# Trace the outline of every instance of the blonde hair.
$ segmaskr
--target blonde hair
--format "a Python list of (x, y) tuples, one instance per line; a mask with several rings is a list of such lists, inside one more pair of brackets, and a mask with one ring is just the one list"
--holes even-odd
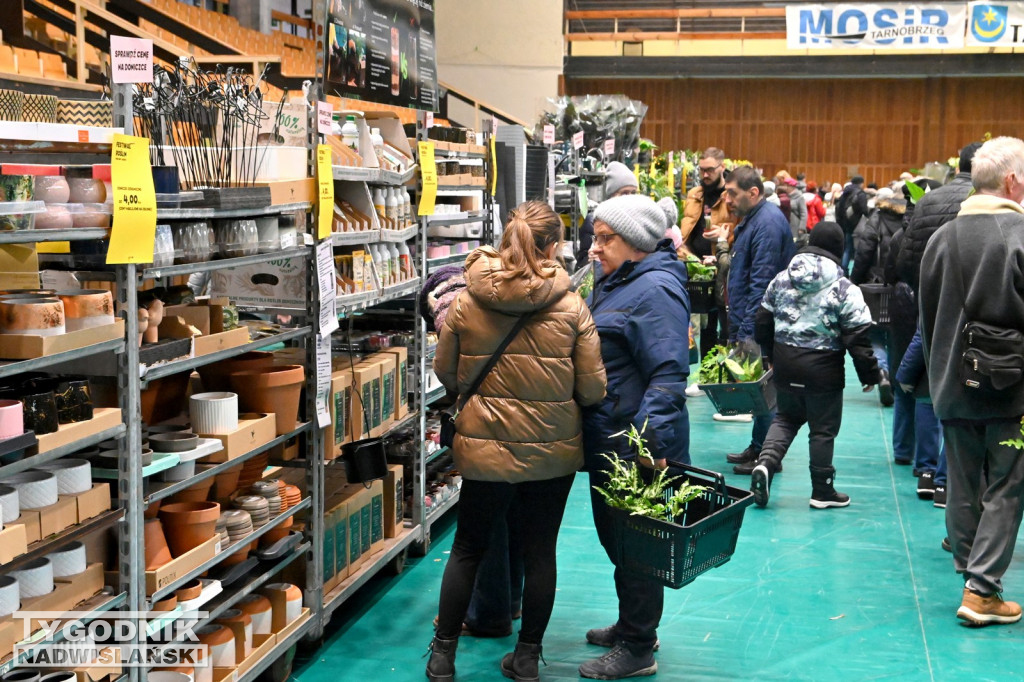
[(510, 212), (502, 237), (500, 252), (504, 278), (513, 278), (532, 275), (544, 278), (555, 276), (553, 270), (544, 270), (542, 263), (546, 258), (544, 251), (553, 243), (558, 243), (560, 252), (563, 235), (563, 225), (559, 216), (544, 201), (532, 200), (523, 203)]
[(1012, 173), (1016, 175), (1019, 181), (1024, 182), (1024, 141), (1017, 138), (1003, 136), (991, 139), (983, 144), (978, 150), (973, 158), (971, 167), (972, 183), (976, 190), (996, 191), (1000, 189), (1006, 176)]

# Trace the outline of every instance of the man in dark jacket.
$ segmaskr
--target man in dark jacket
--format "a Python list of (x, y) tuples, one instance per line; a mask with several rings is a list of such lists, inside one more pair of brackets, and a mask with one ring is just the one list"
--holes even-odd
[(821, 509), (849, 506), (850, 497), (834, 489), (833, 444), (841, 426), (845, 375), (845, 354), (848, 350), (865, 391), (878, 382), (880, 375), (868, 337), (872, 322), (870, 312), (860, 292), (839, 270), (845, 240), (842, 230), (836, 223), (822, 222), (811, 234), (808, 246), (800, 250), (786, 269), (771, 281), (756, 317), (756, 338), (772, 362), (778, 395), (778, 411), (767, 434), (759, 459), (752, 473), (751, 489), (758, 506), (766, 506), (773, 477), (799, 430), (806, 423), (809, 428), (810, 471), (812, 483), (811, 507)]
[[(593, 488), (606, 485), (611, 464), (603, 455), (612, 452), (631, 462), (637, 458), (627, 439), (616, 435), (634, 425), (638, 430), (645, 427), (644, 437), (655, 461), (638, 461), (635, 466), (664, 468), (669, 460), (689, 464), (689, 424), (684, 392), (689, 371), (689, 304), (686, 266), (678, 260), (670, 240), (663, 240), (667, 224), (664, 212), (650, 198), (638, 195), (617, 197), (602, 203), (595, 212), (594, 250), (606, 275), (596, 285), (588, 301), (599, 335), (608, 383), (607, 395), (601, 403), (583, 410), (585, 468), (590, 472), (592, 513), (599, 538), (611, 561), (617, 561), (613, 521), (605, 501)], [(616, 566), (614, 576), (619, 602), (619, 617), (615, 625), (588, 630), (586, 638), (589, 643), (612, 648), (608, 654), (580, 665), (580, 676), (602, 680), (654, 674), (658, 669), (653, 654), (658, 645), (657, 633), (664, 602), (664, 588), (660, 583)]]
[(1019, 370), (1021, 349), (990, 350), (990, 356), (1005, 367), (987, 382), (964, 367), (965, 353), (975, 353), (975, 370), (985, 371), (985, 356), (978, 356), (972, 346), (979, 340), (962, 332), (968, 322), (989, 324), (1005, 333), (1024, 333), (1024, 298), (1019, 283), (1024, 281), (1024, 156), (1024, 140), (1002, 137), (987, 141), (974, 156), (971, 181), (977, 193), (963, 202), (956, 219), (939, 229), (926, 246), (921, 265), (920, 300), (922, 338), (928, 360), (929, 385), (936, 415), (942, 421), (947, 449), (950, 482), (945, 522), (957, 572), (964, 576), (965, 586), (957, 617), (976, 625), (1014, 623), (1021, 619), (1021, 606), (1001, 599), (1002, 578), (1011, 561), (1024, 506), (1024, 455), (1006, 441), (1020, 437), (1024, 400), (1024, 381)]
[[(758, 172), (747, 165), (733, 170), (726, 183), (726, 200), (730, 208), (741, 220), (735, 227), (728, 284), (729, 308), (729, 341), (752, 347), (756, 346), (754, 339), (754, 321), (766, 289), (774, 277), (787, 266), (795, 250), (789, 222), (778, 208), (764, 200), (762, 181)], [(743, 452), (727, 455), (727, 461), (739, 465), (734, 468), (735, 473), (748, 474), (752, 471), (771, 423), (773, 414), (754, 417), (751, 442)]]
[(835, 213), (836, 221), (843, 229), (845, 237), (845, 246), (841, 266), (844, 272), (849, 272), (849, 265), (854, 257), (854, 233), (862, 218), (866, 217), (870, 212), (867, 195), (863, 187), (864, 179), (861, 175), (853, 176), (836, 202), (836, 209)]

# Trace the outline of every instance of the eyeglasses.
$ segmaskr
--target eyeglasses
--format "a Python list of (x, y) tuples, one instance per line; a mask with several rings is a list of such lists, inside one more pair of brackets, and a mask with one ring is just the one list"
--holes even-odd
[(702, 167), (698, 166), (698, 169), (701, 174), (708, 174), (712, 173), (716, 170), (721, 167), (721, 163), (712, 167)]
[(593, 240), (593, 244), (597, 246), (602, 247), (608, 243), (612, 239), (619, 236), (617, 233), (608, 233), (604, 234), (595, 234)]

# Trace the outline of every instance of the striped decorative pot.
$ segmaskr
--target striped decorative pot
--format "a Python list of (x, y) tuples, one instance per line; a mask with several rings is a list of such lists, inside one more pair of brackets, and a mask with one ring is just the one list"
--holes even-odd
[(11, 121), (21, 121), (23, 113), (25, 98), (25, 94), (17, 90), (0, 89), (0, 120)]
[(56, 122), (56, 114), (58, 99), (55, 95), (26, 94), (25, 97), (22, 119), (27, 122), (37, 122), (52, 123)]
[(111, 127), (113, 120), (113, 101), (89, 100), (59, 100), (56, 111), (56, 123), (101, 127)]

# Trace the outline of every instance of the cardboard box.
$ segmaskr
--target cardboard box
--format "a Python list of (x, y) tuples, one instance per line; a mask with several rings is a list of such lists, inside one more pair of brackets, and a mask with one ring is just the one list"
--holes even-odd
[(182, 318), (185, 323), (199, 330), (203, 336), (211, 334), (211, 311), (209, 307), (204, 305), (186, 304), (182, 305), (165, 306), (164, 311), (164, 320), (160, 326), (161, 332), (166, 333), (164, 329), (170, 319), (177, 317)]
[(253, 184), (258, 187), (270, 187), (271, 205), (277, 206), (298, 203), (313, 203), (317, 200), (316, 187), (316, 182), (314, 178), (266, 181), (258, 181)]
[(369, 551), (371, 555), (375, 554), (384, 550), (385, 543), (384, 542), (384, 486), (383, 481), (378, 479), (372, 482), (370, 489), (370, 546)]
[(40, 277), (37, 245), (17, 244), (7, 244), (0, 246), (0, 286), (3, 290), (14, 289), (38, 289), (41, 283)]
[(246, 414), (239, 415), (238, 428), (229, 434), (197, 434), (204, 438), (215, 438), (221, 441), (223, 445), (223, 450), (197, 460), (204, 463), (221, 463), (235, 459), (273, 440), (276, 436), (276, 417), (272, 414)]
[(253, 645), (251, 653), (236, 666), (236, 675), (242, 676), (251, 669), (253, 665), (269, 654), (276, 647), (277, 637), (274, 633), (267, 635), (253, 635)]
[(332, 372), (331, 385), (331, 393), (328, 406), (332, 422), (325, 429), (325, 459), (332, 460), (340, 456), (342, 446), (352, 440), (352, 431), (349, 417), (352, 400), (352, 373), (346, 370)]
[(363, 520), (366, 519), (366, 537), (367, 541), (366, 550), (369, 550), (370, 491), (359, 484), (359, 486), (346, 486), (340, 496), (347, 504), (348, 513), (347, 518), (347, 529), (349, 552), (348, 570), (351, 577), (365, 562), (368, 556), (363, 546)]
[(386, 432), (395, 422), (396, 387), (399, 383), (397, 376), (397, 357), (389, 353), (375, 353), (370, 359), (380, 367), (381, 377), (381, 432)]
[(323, 588), (326, 593), (337, 583), (335, 539), (335, 528), (340, 516), (344, 514), (344, 508), (335, 507), (324, 513), (323, 568)]
[(351, 397), (349, 422), (351, 427), (351, 437), (354, 442), (365, 438), (379, 436), (381, 432), (380, 425), (381, 420), (380, 409), (380, 370), (378, 366), (361, 363), (353, 369), (355, 390)]
[(9, 616), (0, 620), (0, 659), (4, 658), (12, 654), (15, 643), (23, 639), (23, 621), (14, 622), (11, 616)]
[(120, 648), (111, 646), (100, 650), (96, 660), (92, 663), (69, 669), (70, 671), (75, 673), (76, 678), (75, 682), (106, 682), (120, 678), (122, 673)]
[(87, 421), (60, 425), (57, 432), (39, 435), (37, 449), (38, 453), (48, 452), (57, 448), (83, 439), (114, 427), (122, 423), (121, 410), (116, 408), (94, 408), (92, 419)]
[(228, 667), (214, 667), (213, 669), (212, 682), (234, 682), (237, 678), (237, 669)]
[(213, 296), (229, 296), (238, 306), (257, 306), (305, 310), (306, 306), (306, 258), (296, 257), (245, 266), (217, 270), (211, 273), (211, 291)]
[(388, 472), (383, 482), (383, 530), (385, 538), (396, 538), (404, 526), (404, 467), (399, 464), (388, 465)]
[(9, 524), (0, 531), (0, 565), (6, 564), (18, 556), (26, 553), (28, 543), (26, 529), (26, 525), (14, 523), (16, 524)]
[(154, 570), (145, 572), (146, 582), (146, 595), (151, 596), (159, 590), (169, 585), (215, 556), (218, 550), (219, 536), (215, 536), (197, 547)]
[(111, 508), (110, 487), (106, 482), (94, 483), (90, 490), (76, 495), (62, 495), (58, 498), (74, 501), (77, 523), (82, 523), (101, 514)]
[(32, 359), (51, 355), (92, 345), (106, 341), (124, 338), (124, 321), (118, 318), (113, 324), (70, 332), (55, 336), (20, 335), (14, 334), (0, 334), (0, 358), (12, 360)]
[(194, 356), (200, 356), (231, 348), (242, 346), (250, 343), (249, 330), (246, 326), (228, 331), (224, 331), (194, 338)]
[(395, 397), (394, 402), (395, 406), (394, 415), (395, 422), (403, 419), (408, 415), (409, 411), (408, 395), (409, 391), (407, 382), (408, 366), (408, 348), (396, 345), (381, 352), (393, 356), (396, 364)]
[(77, 524), (77, 505), (73, 498), (59, 498), (58, 502), (42, 509), (21, 511), (20, 517), (9, 525), (19, 524), (24, 526), (28, 544), (32, 544)]
[(334, 507), (337, 513), (334, 529), (335, 538), (334, 543), (336, 550), (335, 566), (336, 574), (336, 586), (349, 577), (350, 573), (348, 526), (349, 509), (347, 502), (342, 502)]

